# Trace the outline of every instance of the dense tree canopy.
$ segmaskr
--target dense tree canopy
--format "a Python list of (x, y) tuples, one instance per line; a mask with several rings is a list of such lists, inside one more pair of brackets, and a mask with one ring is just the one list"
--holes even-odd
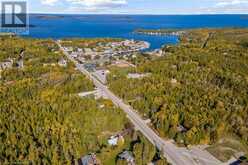
[(0, 38), (0, 59), (12, 58), (15, 62), (22, 48), (25, 50), (24, 59), (24, 69), (14, 68), (1, 71), (0, 88), (0, 164), (17, 163), (27, 163), (32, 162), (35, 164), (69, 164), (75, 160), (91, 152), (97, 152), (102, 161), (114, 160), (117, 155), (124, 147), (108, 151), (108, 157), (102, 157), (102, 150), (106, 145), (106, 141), (108, 137), (123, 129), (126, 122), (128, 122), (121, 110), (115, 108), (111, 102), (107, 100), (98, 100), (97, 102), (92, 98), (80, 98), (76, 95), (80, 92), (94, 90), (93, 84), (75, 69), (69, 61), (67, 67), (62, 67), (57, 64), (59, 59), (63, 57), (54, 42), (49, 40), (24, 39), (20, 38), (6, 38)]
[[(116, 68), (111, 68), (111, 74), (108, 78), (111, 89), (117, 94), (128, 102), (146, 118), (152, 119), (152, 126), (163, 136), (173, 138), (179, 143), (187, 145), (190, 144), (208, 144), (213, 143), (228, 134), (234, 136), (239, 137), (244, 144), (248, 145), (248, 51), (247, 47), (248, 33), (247, 29), (200, 29), (186, 32), (181, 38), (181, 43), (175, 46), (165, 46), (163, 49), (165, 56), (157, 58), (154, 57), (153, 60), (139, 60), (137, 68), (125, 70)], [(131, 72), (146, 73), (151, 73), (151, 76), (140, 79), (128, 79), (126, 74)]]
[[(130, 129), (131, 125), (122, 111), (114, 106), (111, 101), (102, 99), (96, 100), (92, 97), (80, 98), (77, 93), (94, 90), (94, 85), (80, 73), (76, 70), (74, 65), (67, 60), (67, 66), (59, 66), (58, 61), (63, 58), (66, 59), (58, 49), (54, 41), (50, 40), (29, 39), (16, 37), (12, 38), (8, 37), (0, 37), (0, 62), (4, 61), (9, 58), (13, 60), (13, 68), (2, 70), (0, 80), (0, 164), (31, 164), (71, 164), (76, 160), (90, 153), (96, 153), (102, 164), (112, 165), (118, 162), (126, 164), (126, 161), (117, 160), (119, 154), (126, 149), (132, 151), (134, 142), (131, 134), (125, 136), (125, 141), (117, 146), (112, 147), (107, 144), (107, 140), (110, 136), (115, 135), (123, 129)], [(143, 153), (150, 156), (145, 158), (146, 162), (151, 161), (155, 148), (139, 133), (142, 145), (145, 149)], [(80, 39), (74, 41), (76, 45), (93, 44), (104, 41), (110, 41), (111, 39)], [(14, 65), (24, 49), (24, 68), (19, 68)], [(151, 150), (152, 154), (148, 154)]]

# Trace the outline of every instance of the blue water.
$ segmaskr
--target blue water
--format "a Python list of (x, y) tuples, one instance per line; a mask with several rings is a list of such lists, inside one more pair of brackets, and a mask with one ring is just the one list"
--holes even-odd
[(161, 48), (160, 47), (165, 44), (174, 44), (178, 42), (177, 37), (173, 36), (150, 36), (138, 34), (133, 33), (134, 30), (139, 28), (150, 29), (175, 28), (187, 29), (196, 28), (211, 28), (234, 27), (248, 27), (248, 15), (199, 15), (191, 16), (193, 15), (183, 16), (159, 16), (137, 15), (58, 15), (61, 17), (53, 17), (47, 18), (41, 17), (37, 15), (30, 15), (30, 24), (34, 26), (30, 28), (30, 36), (40, 38), (63, 38), (74, 37), (95, 38), (104, 37), (125, 38), (130, 39), (143, 40), (147, 41), (151, 43), (151, 49)]

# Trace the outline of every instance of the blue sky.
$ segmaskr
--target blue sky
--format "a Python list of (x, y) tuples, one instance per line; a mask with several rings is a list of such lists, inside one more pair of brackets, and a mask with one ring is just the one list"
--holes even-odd
[(248, 14), (248, 0), (27, 0), (29, 4), (29, 11), (32, 13), (61, 13), (92, 14), (228, 14), (233, 13), (237, 14), (241, 13)]

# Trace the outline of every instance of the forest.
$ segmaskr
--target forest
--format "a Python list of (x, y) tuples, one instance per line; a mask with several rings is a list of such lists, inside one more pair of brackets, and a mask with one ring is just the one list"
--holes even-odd
[[(102, 99), (96, 100), (92, 97), (79, 98), (78, 93), (86, 91), (90, 91), (94, 90), (94, 85), (80, 73), (76, 70), (74, 65), (68, 61), (66, 66), (61, 66), (57, 64), (60, 59), (66, 59), (60, 51), (54, 41), (50, 40), (46, 40), (4, 36), (0, 38), (0, 62), (10, 59), (14, 60), (12, 68), (2, 70), (0, 73), (0, 132), (0, 164), (72, 164), (84, 156), (91, 153), (95, 153), (102, 164), (126, 164), (125, 161), (118, 160), (118, 155), (125, 150), (129, 150), (134, 153), (137, 164), (149, 163), (154, 160), (166, 165), (166, 160), (161, 159), (157, 151), (141, 134), (134, 132), (129, 135), (125, 136), (125, 142), (115, 147), (108, 146), (107, 141), (110, 136), (114, 135), (122, 130), (130, 127), (130, 124), (124, 113), (113, 105), (111, 101)], [(20, 52), (24, 52), (23, 58), (24, 64), (23, 68), (16, 67), (15, 64), (20, 56)]]
[[(132, 61), (138, 66), (135, 68), (130, 68), (126, 69), (111, 67), (111, 75), (108, 76), (109, 85), (112, 91), (113, 91), (136, 109), (146, 119), (151, 119), (151, 126), (163, 137), (173, 139), (180, 145), (186, 146), (198, 144), (214, 144), (223, 138), (229, 136), (239, 140), (246, 149), (247, 153), (248, 137), (248, 29), (196, 29), (194, 30), (187, 30), (180, 38), (180, 43), (176, 45), (168, 45), (163, 47), (164, 56), (160, 57), (150, 56), (151, 57), (142, 56)], [(138, 79), (132, 79), (127, 77), (128, 73), (149, 73), (150, 76)]]

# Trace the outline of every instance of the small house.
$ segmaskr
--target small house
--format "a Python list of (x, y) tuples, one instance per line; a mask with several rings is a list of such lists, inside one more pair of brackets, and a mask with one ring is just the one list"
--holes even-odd
[(13, 66), (13, 60), (11, 59), (9, 59), (4, 62), (0, 63), (0, 69), (2, 70), (11, 69)]
[(126, 160), (129, 165), (134, 165), (135, 163), (133, 154), (129, 151), (126, 151), (122, 152), (122, 153), (118, 155), (119, 159)]
[(100, 161), (99, 161), (94, 153), (87, 155), (78, 160), (78, 164), (81, 165), (100, 165), (101, 164)]
[(82, 48), (78, 48), (77, 50), (78, 52), (82, 52), (84, 50)]
[(118, 144), (118, 137), (114, 136), (111, 136), (109, 140), (108, 138), (108, 144), (111, 146), (117, 146)]
[(125, 142), (124, 137), (121, 135), (117, 135), (115, 136), (111, 136), (108, 140), (108, 144), (111, 146), (118, 146), (116, 145), (121, 144)]
[(58, 65), (62, 67), (66, 67), (67, 65), (67, 61), (66, 60), (62, 58), (62, 59), (59, 60)]

